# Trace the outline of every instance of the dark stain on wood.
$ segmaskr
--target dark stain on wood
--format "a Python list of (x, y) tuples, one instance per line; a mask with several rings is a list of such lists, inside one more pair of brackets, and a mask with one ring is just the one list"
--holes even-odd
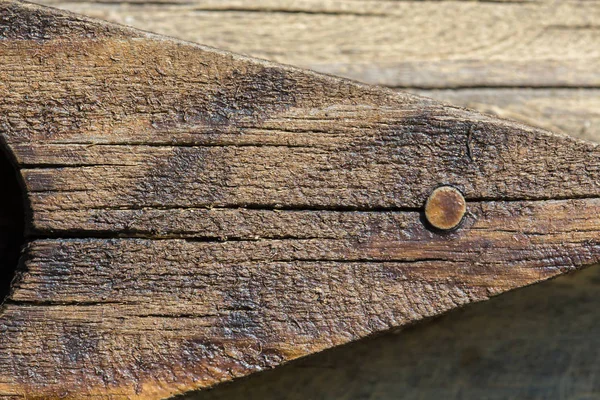
[(19, 5), (6, 2), (0, 5), (0, 41), (14, 40), (25, 41), (29, 40), (42, 41), (49, 41), (61, 36), (70, 36), (74, 38), (80, 38), (95, 39), (104, 36), (111, 36), (123, 34), (124, 29), (110, 25), (100, 26), (90, 21), (84, 17), (63, 13), (63, 17), (57, 17), (24, 2)]
[[(218, 70), (218, 64), (204, 77), (209, 81), (218, 82), (218, 85), (211, 85), (207, 91), (195, 92), (184, 91), (175, 103), (171, 104), (175, 114), (153, 121), (153, 126), (166, 128), (178, 126), (193, 126), (199, 123), (203, 123), (218, 129), (237, 123), (244, 119), (249, 119), (255, 123), (272, 115), (277, 112), (283, 111), (295, 105), (297, 101), (296, 96), (302, 96), (297, 89), (295, 80), (288, 74), (276, 68), (261, 66), (247, 66), (242, 70), (224, 71), (222, 76)], [(169, 71), (165, 69), (163, 74), (174, 73), (172, 84), (176, 87), (179, 80), (177, 70)], [(165, 103), (161, 101), (161, 107), (166, 107)]]

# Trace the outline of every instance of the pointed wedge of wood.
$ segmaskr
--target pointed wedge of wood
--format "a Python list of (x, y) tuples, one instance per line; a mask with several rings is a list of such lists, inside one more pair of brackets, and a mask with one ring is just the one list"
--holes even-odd
[[(600, 151), (595, 145), (417, 97), (215, 50), (28, 4), (0, 0), (0, 133), (4, 149), (22, 178), (27, 205), (26, 242), (11, 292), (0, 310), (0, 396), (35, 398), (88, 398), (156, 399), (210, 386), (282, 364), (286, 361), (434, 316), (454, 308), (592, 264), (600, 260)], [(449, 186), (462, 207), (444, 220), (445, 199), (434, 201), (436, 230), (424, 211), (427, 199), (439, 186)]]

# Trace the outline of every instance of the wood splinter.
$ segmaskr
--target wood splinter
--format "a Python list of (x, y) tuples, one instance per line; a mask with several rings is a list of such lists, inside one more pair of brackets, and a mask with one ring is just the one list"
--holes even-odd
[[(10, 292), (0, 309), (0, 398), (66, 398), (157, 399), (208, 387), (338, 345), (434, 316), (452, 309), (598, 262), (600, 258), (600, 152), (595, 145), (418, 97), (224, 52), (21, 2), (0, 0), (0, 137), (5, 156), (14, 163), (26, 200), (25, 242)], [(460, 228), (441, 235), (422, 222), (423, 205), (434, 189), (450, 181), (470, 212), (442, 213), (441, 223), (431, 216), (429, 222), (441, 229)]]

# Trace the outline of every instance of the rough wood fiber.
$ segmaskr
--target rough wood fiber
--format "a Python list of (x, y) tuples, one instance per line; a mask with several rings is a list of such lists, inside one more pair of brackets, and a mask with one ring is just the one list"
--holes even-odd
[[(30, 205), (29, 243), (24, 252), (19, 278), (0, 315), (0, 395), (23, 397), (67, 397), (158, 398), (208, 386), (280, 364), (291, 359), (406, 324), (598, 261), (600, 256), (598, 211), (600, 188), (597, 146), (420, 98), (246, 58), (22, 4), (0, 1), (0, 134), (21, 170)], [(468, 214), (462, 228), (446, 236), (429, 231), (422, 221), (421, 206), (430, 192), (441, 183), (458, 187), (467, 199)]]
[[(44, 3), (154, 32), (271, 60), (305, 67), (374, 84), (381, 84), (422, 94), (554, 131), (600, 141), (600, 104), (598, 67), (600, 43), (600, 3), (590, 0), (561, 2), (545, 1), (383, 1), (328, 0), (283, 1), (259, 0), (248, 2), (232, 0), (157, 1), (81, 1), (39, 0)], [(426, 91), (418, 88), (438, 88)]]
[(560, 399), (598, 399), (600, 384), (596, 378), (600, 363), (600, 324), (598, 320), (600, 267), (594, 267), (496, 297), (488, 301), (470, 306), (402, 331), (367, 340), (363, 340), (301, 359), (281, 367), (186, 397), (180, 400), (351, 400), (362, 399), (395, 400), (428, 400), (449, 399), (453, 400)]
[[(453, 104), (460, 105), (505, 118), (519, 121), (555, 132), (562, 133), (592, 141), (600, 142), (600, 89), (573, 88), (569, 89), (562, 88), (548, 89), (518, 88), (474, 88), (476, 89), (418, 90), (413, 92)], [(600, 37), (597, 42), (600, 47)]]
[[(197, 399), (354, 399), (358, 398), (423, 399), (540, 398), (594, 398), (599, 389), (594, 374), (598, 370), (597, 339), (600, 329), (596, 319), (598, 272), (596, 268), (505, 296), (465, 310), (465, 317), (455, 314), (436, 323), (395, 336), (387, 336), (309, 358), (284, 368), (199, 395)], [(347, 14), (323, 16), (318, 10), (324, 2), (312, 2), (303, 12), (280, 1), (279, 27), (266, 21), (276, 13), (262, 6), (262, 1), (245, 2), (236, 10), (224, 11), (208, 1), (176, 6), (171, 2), (103, 3), (81, 2), (52, 2), (53, 5), (185, 39), (272, 59), (320, 68), (317, 61), (332, 54), (347, 59), (350, 66), (357, 59), (363, 71), (377, 71), (363, 65), (376, 64), (381, 58), (397, 55), (399, 61), (424, 48), (419, 39), (397, 46), (399, 37), (419, 30), (418, 24), (445, 24), (443, 29), (459, 43), (472, 43), (481, 50), (461, 55), (460, 46), (442, 40), (428, 42), (428, 51), (440, 61), (441, 67), (455, 58), (470, 58), (485, 72), (489, 54), (502, 54), (503, 49), (484, 35), (474, 35), (473, 24), (492, 12), (494, 19), (485, 19), (488, 29), (533, 40), (523, 40), (518, 44), (524, 48), (522, 59), (534, 64), (545, 57), (565, 57), (566, 48), (573, 62), (585, 59), (585, 52), (576, 55), (585, 40), (599, 48), (600, 38), (575, 23), (561, 31), (567, 46), (552, 42), (553, 31), (541, 29), (551, 12), (534, 24), (528, 24), (526, 11), (514, 19), (511, 8), (499, 2), (478, 3), (474, 18), (457, 24), (451, 22), (458, 2), (434, 3), (445, 10), (445, 16), (435, 15), (435, 20), (423, 18), (415, 22), (400, 15), (388, 15), (384, 21), (397, 20), (389, 35), (380, 35), (366, 57), (360, 50), (364, 43), (359, 34), (372, 25), (375, 17), (356, 18), (349, 29)], [(525, 81), (518, 87), (490, 87), (490, 82), (481, 82), (482, 87), (473, 87), (465, 75), (463, 88), (452, 88), (451, 83), (436, 90), (412, 90), (424, 75), (414, 70), (402, 75), (405, 89), (454, 104), (463, 105), (554, 131), (600, 141), (600, 96), (597, 89), (584, 82), (585, 88), (561, 88), (558, 83), (552, 83), (553, 88), (533, 88)], [(358, 68), (350, 68), (358, 80), (377, 83), (381, 79), (376, 72), (357, 74)], [(283, 26), (296, 31), (298, 39), (279, 43)], [(411, 2), (403, 8), (405, 16), (416, 15), (423, 6), (421, 2)], [(204, 29), (211, 14), (220, 34)], [(245, 27), (243, 36), (228, 35), (226, 30), (239, 29), (239, 24)], [(600, 17), (586, 0), (586, 11), (597, 21)], [(411, 26), (409, 32), (393, 33), (397, 26)], [(574, 19), (567, 11), (560, 19), (567, 22)], [(343, 55), (333, 43), (345, 43)], [(546, 70), (548, 76), (570, 72)], [(346, 7), (356, 6), (356, 1), (340, 2)], [(320, 39), (304, 31), (319, 32), (324, 39)], [(528, 2), (528, 9), (545, 4)], [(505, 73), (518, 73), (520, 69), (508, 68)], [(349, 72), (341, 68), (334, 73), (343, 75)], [(596, 61), (589, 65), (596, 71)], [(549, 46), (539, 47), (543, 40)], [(205, 6), (201, 12), (194, 9)]]
[(598, 85), (600, 81), (596, 69), (600, 50), (598, 46), (600, 5), (597, 1), (537, 2), (420, 1), (263, 0), (252, 2), (233, 0), (207, 0), (151, 2), (110, 2), (45, 0), (46, 3), (63, 7), (188, 40), (276, 61), (288, 63), (386, 86), (432, 88), (490, 86), (576, 87)]

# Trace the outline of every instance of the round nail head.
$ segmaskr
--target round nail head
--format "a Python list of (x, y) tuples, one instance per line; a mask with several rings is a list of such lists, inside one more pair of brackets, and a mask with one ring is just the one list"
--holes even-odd
[(462, 220), (466, 211), (466, 202), (462, 194), (455, 188), (451, 186), (443, 186), (435, 189), (429, 197), (425, 205), (425, 215), (428, 222), (436, 229), (446, 231), (452, 230), (457, 228)]

